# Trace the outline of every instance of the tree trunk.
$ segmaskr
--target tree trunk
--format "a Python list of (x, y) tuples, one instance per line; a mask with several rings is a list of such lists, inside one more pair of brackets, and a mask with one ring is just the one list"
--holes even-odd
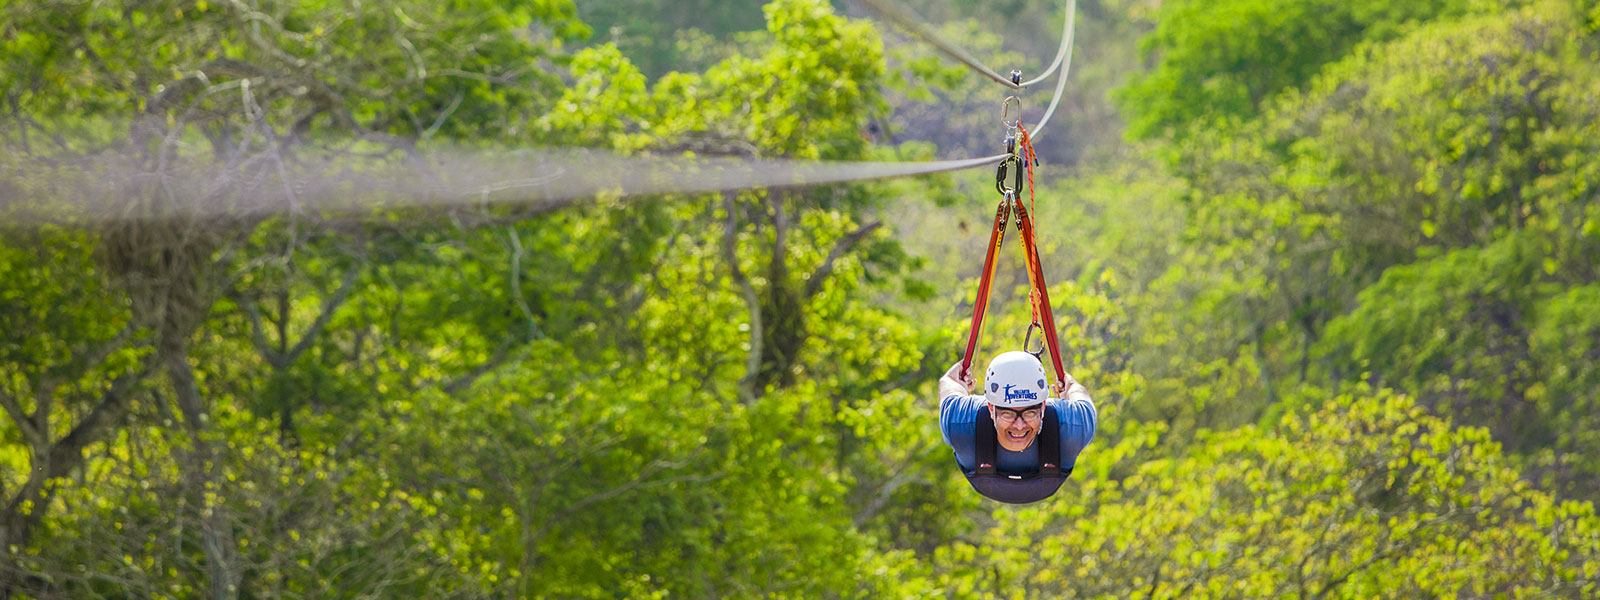
[(175, 346), (164, 353), (165, 366), (190, 438), (190, 449), (185, 456), (176, 457), (201, 515), (201, 544), (208, 575), (209, 597), (215, 600), (231, 600), (237, 598), (241, 571), (235, 557), (235, 544), (224, 496), (224, 479), (222, 475), (222, 464), (208, 440), (208, 413), (188, 360), (186, 346)]

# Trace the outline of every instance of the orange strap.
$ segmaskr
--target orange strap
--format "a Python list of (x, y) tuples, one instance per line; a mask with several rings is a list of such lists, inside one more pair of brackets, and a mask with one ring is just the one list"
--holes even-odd
[(1035, 233), (1031, 216), (1018, 199), (1015, 209), (1018, 214), (1017, 221), (1019, 232), (1022, 239), (1030, 283), (1030, 298), (1034, 309), (1035, 322), (1040, 324), (1056, 378), (1057, 398), (1066, 392), (1067, 380), (1061, 356), (1059, 342), (1048, 296), (1048, 292), (1035, 242)]
[(1056, 379), (1056, 397), (1063, 397), (1068, 384), (1061, 356), (1060, 347), (1036, 244), (1034, 227), (1030, 212), (1033, 201), (1033, 162), (1035, 155), (1025, 130), (1020, 133), (1023, 161), (1026, 166), (1030, 196), (1029, 207), (1024, 207), (1015, 191), (1007, 189), (997, 210), (981, 276), (960, 374), (963, 380), (969, 380), (972, 361), (975, 355), (989, 298), (995, 267), (995, 257), (1002, 244), (1010, 214), (1015, 212), (1017, 228), (1022, 239), (1025, 261), (1030, 287), (1029, 298), (1033, 320), (1042, 329)]
[(1036, 154), (1031, 144), (1029, 133), (1019, 123), (1018, 130), (1020, 133), (1020, 143), (1022, 151), (1022, 158), (1027, 174), (1030, 200), (1029, 205), (1029, 211), (1034, 213), (1034, 191), (1033, 168), (1037, 160)]
[(995, 258), (1003, 242), (1004, 234), (1009, 214), (1009, 197), (998, 205), (979, 285), (970, 327), (969, 339), (962, 359), (961, 378), (970, 381), (969, 372), (980, 335), (990, 293), (990, 288), (995, 270)]

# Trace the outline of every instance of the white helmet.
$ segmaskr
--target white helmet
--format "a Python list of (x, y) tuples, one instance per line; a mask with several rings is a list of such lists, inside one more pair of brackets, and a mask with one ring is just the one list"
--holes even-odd
[(1047, 397), (1046, 374), (1040, 361), (1034, 355), (1021, 351), (1009, 351), (1001, 354), (994, 358), (988, 366), (984, 390), (987, 403), (1000, 407), (1011, 408), (1036, 405), (1045, 401)]

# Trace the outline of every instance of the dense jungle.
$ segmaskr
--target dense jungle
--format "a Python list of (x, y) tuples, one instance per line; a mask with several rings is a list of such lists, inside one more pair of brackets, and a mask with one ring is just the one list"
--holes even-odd
[[(962, 356), (996, 202), (994, 168), (833, 184), (647, 194), (605, 189), (563, 202), (519, 201), (449, 168), (557, 150), (630, 158), (909, 162), (980, 157), (1004, 152), (1003, 99), (1032, 123), (1051, 101), (1054, 80), (1017, 93), (983, 78), (856, 0), (0, 0), (0, 598), (1600, 598), (1600, 117), (1600, 0), (902, 0), (909, 13), (998, 71), (1043, 72), (1075, 18), (1065, 94), (1038, 148), (1030, 202), (1067, 370), (1093, 394), (1099, 428), (1060, 493), (1024, 507), (984, 500), (967, 485), (940, 435), (937, 378)], [(1002, 250), (977, 362), (1022, 347), (1030, 319), (1027, 277), (1014, 236)], [(404, 186), (304, 183), (359, 174), (380, 183), (416, 166), (468, 192), (433, 202), (396, 202)], [(595, 159), (586, 175), (603, 181), (632, 163)]]

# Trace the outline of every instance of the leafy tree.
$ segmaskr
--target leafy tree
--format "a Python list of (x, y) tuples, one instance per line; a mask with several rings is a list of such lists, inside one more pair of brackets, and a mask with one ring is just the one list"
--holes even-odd
[[(489, 156), (542, 142), (604, 148), (623, 154), (911, 160), (949, 153), (925, 143), (876, 146), (895, 105), (932, 80), (960, 88), (952, 70), (911, 53), (889, 60), (875, 31), (816, 0), (778, 0), (764, 8), (767, 30), (676, 46), (696, 68), (660, 76), (629, 35), (566, 55), (563, 44), (588, 37), (571, 3), (0, 3), (1, 189), (6, 235), (0, 249), (0, 475), (3, 594), (33, 597), (609, 597), (1266, 596), (1594, 596), (1600, 531), (1582, 485), (1592, 477), (1596, 287), (1594, 2), (1552, 0), (1509, 11), (1470, 3), (1288, 7), (1294, 25), (1360, 23), (1332, 38), (1309, 37), (1292, 83), (1273, 79), (1231, 128), (1106, 152), (1117, 168), (1068, 180), (1063, 169), (1040, 168), (1036, 216), (1069, 369), (1096, 394), (1102, 429), (1067, 487), (1050, 502), (1018, 509), (978, 499), (955, 470), (937, 434), (932, 384), (964, 332), (983, 228), (994, 202), (990, 176), (585, 202), (557, 211), (533, 205), (374, 209), (356, 214), (313, 211), (288, 180), (384, 170), (401, 160), (464, 148)], [(1057, 5), (1030, 0), (984, 5), (964, 1), (918, 4), (935, 18), (976, 17), (946, 31), (985, 52), (1053, 50)], [(983, 348), (1013, 345), (1030, 321), (1013, 237)], [(1147, 4), (1085, 1), (1083, 20), (1138, 28), (1115, 13)], [(1239, 59), (1275, 65), (1273, 34), (1240, 36)], [(629, 19), (683, 8), (631, 1)], [(340, 188), (358, 205), (384, 200), (371, 190)], [(1179, 101), (1174, 114), (1209, 114)]]
[[(1327, 372), (1316, 369), (1329, 322), (1355, 307), (1357, 294), (1390, 267), (1436, 256), (1447, 249), (1487, 244), (1525, 230), (1549, 231), (1552, 284), (1579, 285), (1591, 280), (1584, 262), (1564, 263), (1588, 252), (1589, 242), (1570, 228), (1588, 211), (1588, 194), (1572, 182), (1587, 179), (1591, 115), (1572, 99), (1587, 94), (1593, 82), (1586, 42), (1578, 31), (1566, 26), (1567, 4), (1548, 3), (1506, 15), (1430, 26), (1394, 42), (1365, 46), (1349, 60), (1333, 66), (1307, 92), (1287, 94), (1261, 119), (1232, 130), (1207, 133), (1182, 155), (1179, 174), (1188, 182), (1186, 242), (1168, 275), (1153, 281), (1152, 313), (1188, 316), (1151, 330), (1149, 355), (1215, 362), (1212, 370), (1186, 370), (1181, 363), (1149, 373), (1154, 386), (1164, 382), (1245, 408), (1231, 419), (1248, 420), (1300, 383), (1317, 381)], [(1405, 354), (1400, 348), (1346, 338), (1341, 344), (1361, 344), (1353, 358), (1375, 348)], [(1357, 375), (1367, 367), (1342, 365), (1336, 375)], [(1359, 326), (1387, 327), (1382, 319)], [(1409, 298), (1424, 299), (1428, 294), (1405, 292)], [(1545, 269), (1539, 256), (1531, 268)]]
[[(251, 236), (262, 223), (254, 199), (299, 210), (293, 188), (261, 195), (265, 183), (289, 170), (370, 151), (407, 150), (405, 136), (462, 138), (492, 126), (511, 133), (556, 81), (537, 67), (554, 38), (583, 32), (566, 2), (514, 9), (491, 3), (450, 7), (428, 3), (359, 8), (335, 4), (203, 2), (3, 4), (8, 66), (2, 89), (11, 117), (3, 133), (10, 167), (31, 174), (58, 172), (66, 182), (100, 175), (107, 186), (26, 188), (30, 208), (93, 228), (75, 243), (86, 253), (61, 257), (70, 270), (91, 275), (62, 289), (105, 290), (109, 319), (96, 318), (94, 304), (62, 317), (127, 330), (123, 335), (52, 329), (35, 338), (43, 349), (110, 341), (110, 346), (13, 378), (18, 390), (47, 399), (63, 377), (93, 400), (75, 400), (67, 411), (81, 416), (52, 422), (55, 402), (8, 403), (8, 419), (19, 431), (39, 422), (29, 441), (28, 470), (7, 471), (7, 483), (22, 486), (7, 497), (7, 590), (54, 591), (64, 584), (51, 564), (20, 565), (17, 553), (52, 542), (35, 538), (38, 520), (61, 508), (50, 500), (67, 474), (78, 469), (90, 445), (114, 439), (130, 406), (155, 407), (164, 433), (179, 440), (160, 445), (181, 474), (181, 499), (196, 510), (180, 512), (185, 549), (205, 558), (185, 563), (183, 579), (205, 582), (210, 596), (233, 597), (247, 577), (243, 561), (247, 539), (231, 523), (238, 511), (225, 464), (233, 443), (222, 424), (234, 398), (203, 380), (208, 373), (226, 372), (238, 363), (197, 361), (207, 344), (199, 334), (231, 277), (253, 266)], [(288, 341), (287, 329), (297, 328), (286, 306), (279, 305), (277, 349), (259, 343), (267, 362), (282, 372), (306, 346)], [(49, 206), (77, 194), (110, 204), (73, 214)], [(217, 174), (198, 189), (179, 185), (194, 168)], [(514, 35), (537, 19), (551, 25), (540, 40)], [(345, 298), (343, 290), (326, 295), (325, 317)], [(319, 316), (300, 339), (313, 340), (326, 322)], [(111, 357), (147, 355), (137, 369)], [(102, 222), (108, 215), (145, 216), (144, 220)], [(285, 224), (291, 241), (300, 226), (298, 214)], [(34, 273), (44, 275), (58, 259), (51, 256)], [(17, 284), (31, 276), (16, 270)], [(80, 262), (92, 253), (94, 266)]]
[(761, 29), (763, 25), (762, 2), (722, 2), (707, 0), (664, 1), (660, 0), (619, 0), (611, 2), (590, 2), (578, 6), (578, 16), (595, 30), (595, 41), (616, 46), (651, 80), (673, 71), (691, 71), (686, 65), (694, 56), (697, 37), (686, 33), (697, 32), (713, 40), (734, 37), (737, 33)]
[(1309, 82), (1326, 64), (1338, 61), (1363, 41), (1382, 41), (1400, 37), (1419, 23), (1499, 10), (1500, 4), (1472, 0), (1389, 1), (1353, 3), (1324, 0), (1229, 0), (1221, 2), (1180, 1), (1164, 3), (1154, 17), (1155, 29), (1141, 41), (1141, 52), (1154, 63), (1149, 73), (1139, 74), (1117, 93), (1122, 108), (1130, 114), (1129, 133), (1136, 137), (1167, 135), (1186, 137), (1193, 128), (1230, 125), (1257, 115), (1258, 109), (1280, 91), (1295, 89)]
[(1198, 443), (1182, 454), (1151, 456), (1147, 449), (1160, 434), (1158, 428), (1124, 438), (1110, 454), (1139, 462), (1127, 476), (1106, 477), (1104, 464), (1052, 504), (995, 513), (1000, 535), (954, 544), (939, 557), (948, 594), (1066, 594), (1089, 597), (1275, 597), (1289, 595), (1350, 598), (1429, 595), (1585, 596), (1594, 593), (1600, 528), (1591, 503), (1559, 500), (1521, 480), (1484, 429), (1454, 427), (1393, 392), (1363, 390), (1328, 401), (1321, 409), (1286, 416), (1275, 426), (1200, 433)]

